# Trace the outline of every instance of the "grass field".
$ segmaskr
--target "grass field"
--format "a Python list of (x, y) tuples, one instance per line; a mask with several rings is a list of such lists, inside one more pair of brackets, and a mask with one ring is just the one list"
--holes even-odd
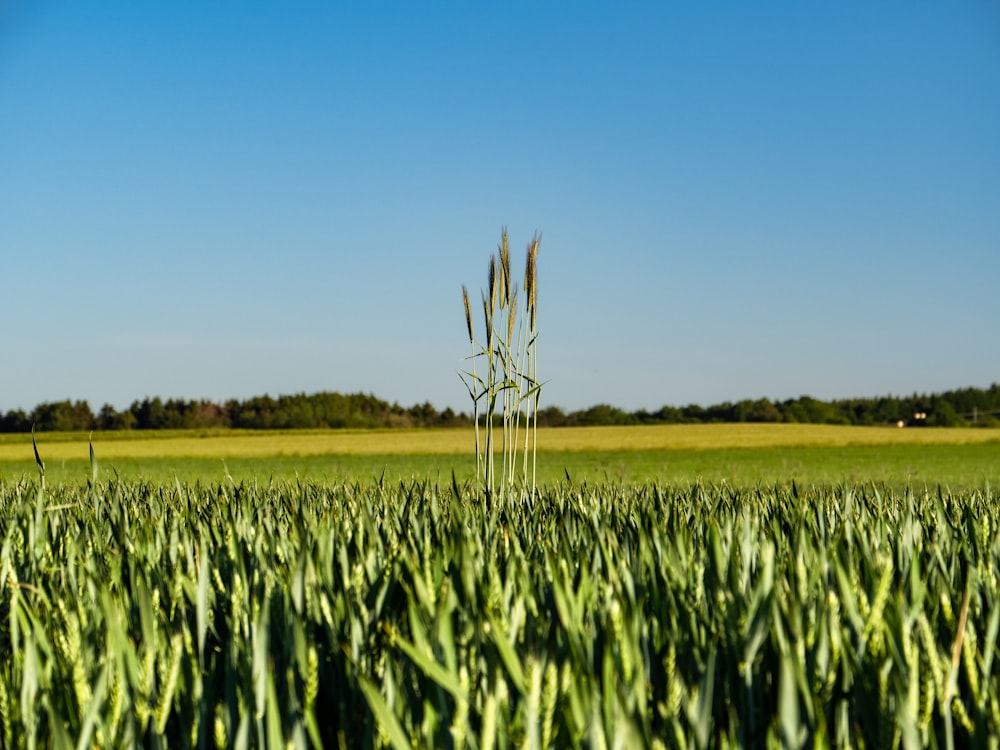
[(100, 481), (90, 482), (89, 435), (38, 434), (46, 481), (39, 482), (30, 435), (0, 437), (0, 653), (0, 747), (460, 748), (994, 747), (1000, 728), (1000, 660), (994, 658), (1000, 630), (1000, 518), (992, 487), (1000, 483), (1000, 431), (866, 428), (795, 425), (698, 425), (547, 430), (540, 433), (539, 493), (484, 496), (475, 484), (473, 441), (466, 431), (136, 433), (94, 434)]
[[(570, 478), (575, 482), (635, 482), (761, 484), (827, 484), (872, 482), (891, 485), (945, 485), (955, 488), (1000, 483), (1000, 431), (965, 429), (908, 429), (814, 425), (721, 424), (547, 429), (539, 432), (539, 481), (550, 484)], [(472, 434), (466, 430), (396, 430), (388, 431), (352, 431), (96, 433), (92, 440), (104, 477), (109, 474), (155, 481), (177, 478), (202, 482), (299, 479), (365, 481), (382, 475), (391, 482), (418, 479), (450, 481), (453, 469), (461, 482), (474, 477)], [(50, 482), (77, 482), (89, 474), (88, 435), (68, 433), (38, 434), (39, 448)], [(9, 479), (36, 474), (29, 435), (7, 435), (0, 438), (0, 477)]]
[(1000, 509), (989, 489), (957, 493), (902, 490), (562, 485), (544, 488), (530, 504), (514, 498), (484, 504), (476, 492), (424, 483), (397, 485), (296, 482), (241, 486), (114, 481), (43, 486), (35, 479), (0, 486), (0, 748), (282, 748), (580, 748), (995, 748), (1000, 731)]

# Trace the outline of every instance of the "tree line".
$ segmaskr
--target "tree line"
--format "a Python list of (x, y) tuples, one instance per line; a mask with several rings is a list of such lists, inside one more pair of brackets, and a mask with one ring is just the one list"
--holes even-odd
[[(146, 398), (121, 411), (106, 403), (95, 414), (86, 400), (45, 402), (28, 412), (19, 409), (0, 413), (0, 432), (46, 431), (193, 429), (258, 429), (465, 427), (473, 423), (470, 415), (447, 408), (439, 412), (430, 402), (405, 407), (361, 393), (323, 392), (272, 397), (268, 395), (219, 403), (208, 400)], [(788, 422), (860, 425), (963, 426), (1000, 427), (1000, 383), (986, 388), (968, 388), (941, 393), (823, 401), (807, 396), (777, 402), (766, 398), (723, 403), (706, 407), (693, 404), (684, 407), (664, 406), (656, 411), (627, 411), (604, 403), (569, 413), (557, 407), (542, 408), (538, 414), (539, 427), (729, 422)]]
[(29, 432), (33, 424), (38, 430), (61, 431), (188, 429), (238, 429), (389, 428), (455, 426), (463, 423), (462, 417), (449, 408), (439, 412), (430, 402), (405, 408), (362, 393), (344, 395), (333, 391), (313, 394), (282, 395), (276, 398), (266, 395), (243, 400), (234, 399), (219, 403), (208, 400), (161, 399), (157, 397), (134, 401), (127, 409), (120, 411), (107, 403), (95, 414), (87, 402), (66, 400), (39, 404), (29, 413), (17, 409), (0, 415), (0, 432)]
[(656, 411), (641, 410), (630, 412), (605, 404), (596, 405), (584, 410), (565, 414), (559, 409), (551, 408), (540, 413), (539, 423), (555, 426), (765, 422), (811, 423), (849, 425), (956, 426), (1000, 427), (1000, 384), (995, 383), (986, 389), (968, 388), (936, 394), (916, 394), (901, 397), (891, 396), (824, 401), (807, 396), (779, 401), (764, 398), (753, 400), (728, 401), (708, 407), (693, 404), (683, 407), (665, 406)]

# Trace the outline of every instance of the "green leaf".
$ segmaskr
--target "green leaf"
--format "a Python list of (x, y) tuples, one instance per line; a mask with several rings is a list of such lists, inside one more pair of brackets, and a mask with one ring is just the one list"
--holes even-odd
[(455, 697), (465, 697), (457, 675), (451, 674), (431, 656), (394, 632), (392, 636), (394, 645), (398, 646), (426, 676), (446, 690)]
[(264, 714), (266, 701), (267, 683), (270, 656), (269, 651), (269, 608), (267, 600), (260, 604), (260, 610), (252, 631), (253, 658), (252, 667), (252, 675), (254, 683), (254, 688), (256, 716), (259, 720)]
[(269, 750), (284, 750), (284, 738), (282, 726), (282, 711), (278, 701), (272, 671), (269, 667), (267, 671), (267, 701), (266, 716), (267, 746)]
[(93, 484), (96, 484), (98, 476), (98, 465), (95, 454), (93, 444), (93, 432), (91, 432), (89, 442), (89, 454), (91, 473), (91, 479)]
[(524, 672), (517, 655), (508, 640), (506, 634), (497, 622), (492, 613), (487, 613), (489, 627), (489, 638), (495, 645), (499, 655), (519, 694), (524, 695), (526, 691), (525, 678)]
[[(990, 616), (986, 632), (985, 645), (985, 650), (983, 654), (981, 679), (984, 685), (988, 684), (992, 673), (992, 663), (996, 647), (998, 632), (1000, 629), (1000, 601), (994, 603), (993, 609)], [(984, 702), (987, 695), (990, 691), (983, 689), (983, 698)]]
[(200, 664), (204, 664), (205, 645), (208, 626), (208, 589), (209, 547), (203, 536), (198, 547), (200, 553), (199, 558), (196, 603), (196, 616), (198, 659)]
[(37, 651), (34, 636), (29, 629), (26, 634), (22, 657), (21, 702), (21, 717), (26, 726), (31, 726), (35, 720), (35, 708), (39, 687), (39, 668)]
[(386, 735), (392, 747), (398, 750), (411, 750), (411, 746), (404, 730), (396, 716), (391, 711), (381, 693), (372, 681), (365, 675), (359, 673), (358, 678), (359, 684), (376, 721), (376, 725), (382, 733)]
[(712, 736), (713, 720), (714, 686), (717, 652), (712, 648), (700, 686), (697, 701), (694, 713), (690, 717), (694, 727), (696, 742), (699, 748), (703, 750), (708, 747)]
[(77, 745), (77, 750), (84, 750), (93, 745), (91, 739), (97, 726), (101, 723), (101, 711), (109, 681), (109, 664), (105, 663), (94, 689), (85, 717)]
[(778, 707), (779, 719), (783, 747), (790, 748), (800, 748), (804, 743), (805, 731), (800, 722), (800, 716), (798, 692), (795, 673), (795, 667), (792, 661), (793, 657), (788, 651), (781, 655), (781, 663), (779, 679), (779, 703)]
[(44, 704), (49, 715), (48, 725), (50, 728), (52, 743), (52, 747), (58, 750), (71, 750), (73, 747), (72, 741), (67, 732), (66, 723), (60, 714), (58, 706), (54, 704), (51, 694), (47, 694), (44, 700)]
[(35, 436), (35, 426), (33, 422), (31, 431), (33, 451), (42, 486), (44, 487), (45, 479), (45, 467), (43, 462), (40, 457), (37, 447)]

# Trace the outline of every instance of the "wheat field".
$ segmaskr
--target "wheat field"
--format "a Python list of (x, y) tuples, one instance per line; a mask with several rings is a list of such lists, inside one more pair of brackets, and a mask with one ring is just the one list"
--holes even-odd
[[(102, 459), (131, 458), (216, 458), (344, 455), (428, 455), (467, 454), (472, 450), (473, 440), (466, 430), (440, 429), (436, 430), (231, 431), (184, 431), (95, 433), (92, 438), (84, 433), (38, 434), (38, 441), (44, 458), (58, 461), (85, 458), (91, 438)], [(694, 425), (616, 426), (555, 428), (538, 428), (539, 451), (549, 452), (589, 452), (707, 450), (739, 448), (879, 446), (906, 445), (964, 445), (996, 443), (1000, 449), (1000, 431), (971, 429), (866, 427), (801, 424), (702, 424)], [(25, 460), (32, 456), (30, 435), (8, 436), (0, 442), (0, 462)]]

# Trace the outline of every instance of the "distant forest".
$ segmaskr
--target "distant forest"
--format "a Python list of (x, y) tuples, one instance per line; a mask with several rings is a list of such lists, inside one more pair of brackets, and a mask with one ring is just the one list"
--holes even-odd
[[(204, 400), (145, 398), (121, 412), (106, 403), (96, 414), (86, 401), (61, 401), (38, 404), (29, 414), (19, 409), (0, 414), (0, 432), (28, 432), (34, 426), (41, 431), (134, 430), (224, 428), (260, 429), (461, 427), (472, 425), (472, 416), (447, 408), (440, 412), (429, 403), (405, 407), (361, 393), (345, 395), (334, 392), (278, 396), (263, 396), (220, 403)], [(742, 422), (784, 422), (859, 425), (960, 426), (1000, 427), (1000, 384), (993, 383), (988, 389), (968, 388), (930, 395), (894, 396), (823, 401), (806, 396), (777, 402), (765, 399), (726, 402), (712, 406), (665, 406), (654, 412), (643, 410), (629, 412), (604, 403), (569, 413), (557, 407), (542, 408), (538, 415), (539, 426), (570, 426)]]

